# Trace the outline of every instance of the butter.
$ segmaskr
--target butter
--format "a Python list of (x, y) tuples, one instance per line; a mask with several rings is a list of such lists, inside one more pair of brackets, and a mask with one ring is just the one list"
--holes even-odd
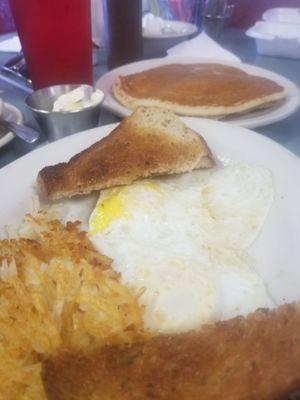
[(84, 108), (89, 107), (101, 102), (104, 96), (103, 92), (97, 89), (92, 92), (88, 90), (83, 86), (79, 86), (79, 87), (71, 91), (60, 96), (56, 100), (53, 105), (53, 111), (58, 112), (78, 111)]

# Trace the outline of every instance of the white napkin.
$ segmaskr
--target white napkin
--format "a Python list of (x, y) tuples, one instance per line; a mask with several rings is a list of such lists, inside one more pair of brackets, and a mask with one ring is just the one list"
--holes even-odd
[(175, 46), (170, 48), (167, 52), (168, 56), (190, 56), (209, 59), (214, 59), (222, 61), (226, 61), (241, 62), (241, 60), (235, 55), (222, 47), (216, 42), (206, 34), (202, 32), (194, 38), (189, 40), (184, 41)]
[(18, 35), (17, 36), (16, 34), (11, 37), (7, 38), (7, 34), (6, 37), (2, 41), (0, 36), (0, 51), (7, 52), (17, 52), (21, 51), (21, 46)]

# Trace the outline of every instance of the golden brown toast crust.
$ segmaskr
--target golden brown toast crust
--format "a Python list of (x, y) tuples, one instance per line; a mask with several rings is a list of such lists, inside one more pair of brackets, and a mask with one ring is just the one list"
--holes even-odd
[(241, 317), (204, 327), (201, 331), (175, 335), (157, 336), (144, 343), (139, 343), (121, 348), (112, 346), (101, 349), (89, 355), (77, 354), (61, 354), (50, 360), (44, 362), (43, 373), (44, 383), (49, 400), (85, 399), (102, 400), (154, 400), (278, 400), (300, 383), (300, 304), (283, 305), (270, 313), (262, 310), (251, 314), (246, 318)]
[(133, 115), (123, 120), (109, 135), (75, 156), (71, 158), (69, 162), (43, 168), (38, 174), (38, 185), (44, 195), (50, 199), (55, 199), (72, 196), (119, 185), (129, 184), (138, 179), (165, 174), (186, 172), (196, 168), (205, 168), (212, 167), (214, 163), (210, 150), (202, 137), (183, 124), (181, 120), (170, 112), (155, 108), (139, 108)]

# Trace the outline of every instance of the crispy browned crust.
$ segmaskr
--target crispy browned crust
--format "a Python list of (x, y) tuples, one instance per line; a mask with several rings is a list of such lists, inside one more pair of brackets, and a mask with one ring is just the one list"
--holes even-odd
[(144, 343), (140, 343), (121, 348), (117, 347), (107, 347), (89, 355), (77, 354), (61, 354), (43, 364), (43, 380), (49, 400), (85, 399), (102, 400), (154, 400), (278, 400), (300, 384), (300, 304), (284, 305), (273, 312), (258, 311), (245, 318), (241, 317), (209, 326), (204, 327), (202, 331), (176, 335), (158, 336)]
[(123, 120), (108, 136), (97, 142), (87, 149), (71, 158), (69, 162), (43, 168), (38, 175), (37, 181), (41, 192), (49, 199), (55, 199), (72, 196), (119, 185), (129, 184), (138, 179), (157, 175), (186, 172), (196, 168), (205, 168), (212, 167), (214, 163), (210, 150), (202, 137), (182, 123), (180, 119), (170, 112), (156, 108), (145, 108), (141, 107), (135, 111), (133, 115)]

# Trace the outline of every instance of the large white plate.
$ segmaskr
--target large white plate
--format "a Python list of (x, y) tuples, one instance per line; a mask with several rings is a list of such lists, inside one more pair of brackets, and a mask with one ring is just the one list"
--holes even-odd
[[(275, 199), (261, 234), (250, 250), (257, 270), (268, 286), (270, 293), (277, 303), (295, 300), (300, 298), (300, 248), (299, 244), (300, 230), (300, 159), (278, 144), (263, 136), (239, 127), (220, 122), (208, 120), (185, 120), (187, 124), (204, 136), (219, 161), (223, 163), (246, 163), (264, 166), (270, 169), (273, 175), (275, 194)], [(32, 199), (35, 194), (34, 184), (37, 173), (43, 166), (65, 161), (70, 157), (106, 135), (112, 130), (115, 125), (109, 125), (67, 137), (30, 153), (22, 158), (0, 170), (1, 203), (0, 212), (0, 231), (5, 224), (13, 225), (20, 222), (24, 213), (31, 211)], [(95, 196), (84, 196), (78, 199), (66, 202), (69, 208), (69, 215), (76, 215), (77, 211), (85, 205), (85, 214), (89, 214), (96, 198)]]
[(281, 85), (287, 90), (288, 94), (287, 98), (282, 102), (268, 109), (255, 111), (246, 114), (230, 116), (226, 120), (232, 124), (249, 128), (264, 126), (281, 120), (287, 117), (297, 110), (300, 104), (300, 92), (296, 85), (282, 76), (265, 69), (250, 65), (241, 63), (228, 62), (224, 61), (186, 57), (173, 57), (168, 57), (141, 61), (125, 65), (110, 71), (102, 76), (96, 83), (96, 87), (102, 90), (105, 95), (103, 107), (119, 116), (123, 117), (128, 115), (132, 112), (120, 104), (113, 96), (111, 88), (114, 81), (120, 75), (127, 75), (142, 71), (162, 65), (168, 64), (179, 63), (187, 64), (192, 63), (202, 63), (213, 62), (221, 64), (233, 66), (241, 69), (249, 73), (271, 79)]

